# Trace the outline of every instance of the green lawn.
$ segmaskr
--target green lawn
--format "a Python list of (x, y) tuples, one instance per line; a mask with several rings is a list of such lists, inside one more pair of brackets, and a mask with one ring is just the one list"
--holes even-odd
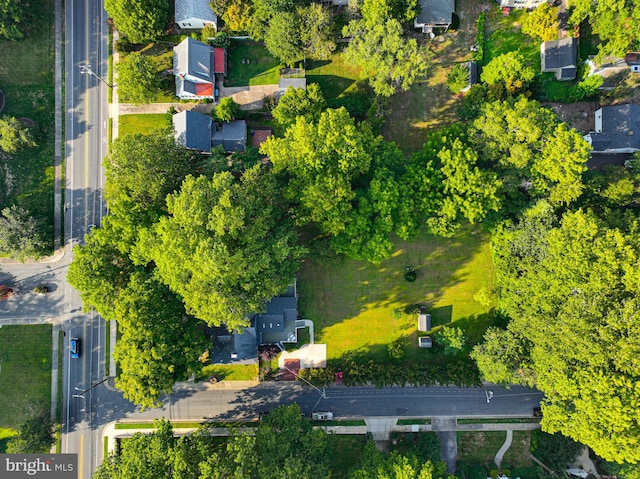
[(258, 364), (249, 364), (247, 365), (211, 365), (205, 366), (197, 377), (198, 380), (204, 380), (214, 375), (218, 377), (220, 380), (233, 381), (256, 380), (258, 376)]
[(167, 113), (168, 114), (136, 114), (120, 115), (118, 118), (118, 135), (122, 136), (139, 133), (146, 134), (150, 133), (152, 130), (160, 128), (172, 128), (171, 115)]
[[(394, 310), (413, 304), (424, 303), (429, 305), (434, 330), (439, 330), (443, 325), (453, 323), (465, 330), (470, 343), (477, 343), (490, 322), (490, 309), (481, 305), (472, 298), (483, 286), (490, 291), (494, 282), (494, 272), (487, 238), (479, 232), (467, 230), (450, 239), (424, 235), (412, 243), (397, 241), (393, 256), (379, 265), (346, 259), (333, 262), (305, 261), (298, 275), (300, 314), (314, 321), (316, 342), (327, 344), (328, 359), (337, 359), (348, 353), (358, 353), (374, 360), (387, 361), (387, 344), (399, 338), (404, 342), (407, 360), (424, 359), (434, 355), (414, 347), (416, 343), (417, 316), (413, 314), (394, 315)], [(418, 276), (416, 282), (410, 283), (403, 280), (406, 266), (414, 267)]]
[(52, 326), (48, 325), (28, 325), (24, 326), (3, 326), (0, 330), (0, 398), (2, 398), (2, 407), (0, 407), (0, 427), (16, 429), (22, 422), (35, 416), (41, 411), (49, 411), (51, 403)]
[(28, 118), (36, 123), (32, 131), (39, 146), (12, 155), (0, 154), (0, 209), (17, 203), (43, 222), (42, 234), (52, 238), (54, 170), (54, 94), (53, 71), (54, 62), (53, 7), (53, 0), (35, 0), (29, 7), (38, 12), (34, 19), (26, 38), (20, 42), (0, 41), (0, 88), (5, 92), (6, 104), (3, 115)]
[[(492, 467), (494, 461), (495, 455), (503, 444), (506, 438), (506, 431), (483, 431), (479, 432), (457, 432), (458, 456), (458, 461), (473, 465), (473, 464), (482, 465), (486, 467)], [(531, 467), (531, 462), (528, 455), (530, 446), (530, 431), (514, 431), (512, 444), (503, 457), (503, 468), (518, 467)]]
[(489, 62), (494, 58), (502, 54), (514, 51), (519, 51), (531, 65), (539, 72), (540, 70), (540, 41), (525, 34), (520, 31), (522, 22), (527, 14), (525, 10), (512, 10), (510, 16), (503, 16), (501, 12), (498, 8), (493, 8), (488, 13), (488, 22), (489, 27), (485, 47), (485, 64)]
[[(248, 40), (234, 40), (231, 45), (227, 50), (228, 66), (228, 75), (224, 86), (245, 86), (277, 84), (279, 79), (280, 62), (269, 54), (265, 47), (259, 43)], [(242, 63), (242, 59), (250, 61), (247, 63)]]
[(337, 53), (332, 56), (331, 60), (317, 61), (311, 60), (307, 62), (306, 75), (308, 83), (318, 83), (326, 99), (336, 98), (342, 95), (354, 92), (357, 88), (357, 84), (358, 80), (362, 80), (360, 70), (352, 65), (345, 63), (341, 53)]

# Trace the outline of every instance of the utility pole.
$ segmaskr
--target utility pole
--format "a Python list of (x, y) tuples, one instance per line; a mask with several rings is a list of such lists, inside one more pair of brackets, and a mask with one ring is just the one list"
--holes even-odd
[(86, 74), (91, 75), (103, 82), (106, 85), (110, 88), (112, 88), (115, 86), (110, 84), (100, 76), (95, 73), (92, 69), (91, 63), (87, 65), (80, 65), (80, 73), (82, 74)]

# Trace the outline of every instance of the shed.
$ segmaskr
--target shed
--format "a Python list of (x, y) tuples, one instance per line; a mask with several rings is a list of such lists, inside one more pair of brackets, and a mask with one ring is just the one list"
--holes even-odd
[(418, 343), (420, 348), (431, 348), (432, 346), (432, 341), (431, 337), (427, 336), (425, 337), (419, 337), (418, 339)]
[(418, 316), (418, 330), (423, 332), (431, 330), (431, 315), (426, 313), (426, 308), (421, 306), (420, 312)]

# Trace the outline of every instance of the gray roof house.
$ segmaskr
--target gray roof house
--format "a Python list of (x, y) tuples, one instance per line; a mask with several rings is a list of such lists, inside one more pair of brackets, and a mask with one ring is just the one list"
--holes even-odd
[(173, 128), (176, 142), (184, 147), (206, 153), (210, 153), (212, 148), (219, 146), (226, 152), (245, 151), (247, 138), (247, 128), (245, 120), (241, 120), (225, 123), (220, 126), (207, 115), (189, 110), (185, 110), (172, 116)]
[(432, 33), (433, 28), (443, 28), (448, 29), (452, 22), (453, 14), (455, 11), (455, 0), (419, 0), (420, 11), (416, 16), (414, 20), (414, 28), (421, 29), (423, 33)]
[(188, 37), (178, 45), (173, 48), (174, 52), (173, 65), (176, 87), (176, 96), (182, 99), (197, 99), (214, 98), (214, 90), (216, 77), (216, 73), (214, 63), (214, 48)]
[(606, 153), (632, 153), (640, 150), (640, 106), (631, 104), (618, 105), (603, 107), (595, 112), (595, 130), (584, 136), (584, 139), (592, 146), (593, 152)]
[(209, 0), (175, 0), (175, 23), (182, 29), (201, 29), (208, 25), (213, 25), (217, 30), (217, 17), (211, 8)]
[(541, 44), (541, 72), (553, 72), (558, 81), (575, 80), (577, 71), (578, 45), (576, 38), (567, 37), (563, 39), (543, 42)]

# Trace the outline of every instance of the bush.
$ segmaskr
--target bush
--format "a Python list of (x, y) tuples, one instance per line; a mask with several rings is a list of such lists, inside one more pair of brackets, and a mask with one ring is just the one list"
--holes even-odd
[(231, 39), (227, 32), (218, 32), (209, 42), (213, 47), (229, 48), (231, 44)]
[(458, 94), (464, 88), (468, 86), (470, 75), (469, 69), (466, 64), (455, 64), (452, 68), (447, 77), (446, 81), (446, 85), (449, 90), (454, 94)]
[(484, 57), (485, 29), (485, 12), (482, 12), (478, 17), (476, 21), (476, 27), (477, 31), (476, 40), (476, 46), (477, 48), (474, 54), (474, 60), (482, 64)]
[(404, 356), (405, 353), (400, 340), (397, 340), (392, 343), (388, 345), (388, 354), (391, 359), (397, 360), (401, 360)]

